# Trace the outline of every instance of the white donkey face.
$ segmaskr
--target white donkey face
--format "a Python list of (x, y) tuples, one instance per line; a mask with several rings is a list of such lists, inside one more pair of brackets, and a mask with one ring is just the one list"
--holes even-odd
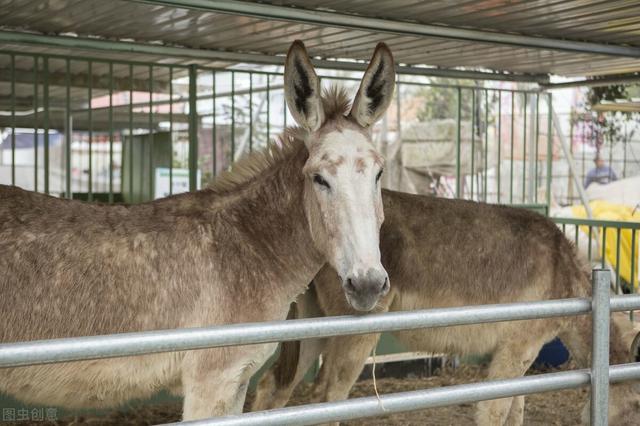
[(380, 227), (384, 219), (381, 196), (380, 182), (384, 161), (371, 142), (371, 127), (384, 113), (392, 99), (395, 77), (393, 60), (387, 46), (379, 44), (363, 79), (349, 114), (326, 118), (320, 93), (320, 82), (301, 42), (295, 42), (289, 50), (285, 70), (285, 94), (290, 111), (299, 125), (307, 130), (306, 143), (310, 154), (303, 170), (307, 180), (305, 191), (305, 206), (314, 242), (339, 275), (347, 298), (354, 308), (365, 311), (373, 309), (379, 298), (389, 291), (388, 275), (380, 263), (379, 237)]

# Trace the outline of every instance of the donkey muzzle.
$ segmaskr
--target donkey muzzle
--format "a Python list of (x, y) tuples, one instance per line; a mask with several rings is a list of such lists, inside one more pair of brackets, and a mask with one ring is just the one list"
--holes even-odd
[(371, 268), (364, 273), (354, 274), (347, 275), (343, 280), (342, 286), (349, 304), (355, 309), (359, 311), (370, 311), (375, 307), (380, 298), (386, 295), (390, 289), (389, 279), (387, 273), (383, 270)]

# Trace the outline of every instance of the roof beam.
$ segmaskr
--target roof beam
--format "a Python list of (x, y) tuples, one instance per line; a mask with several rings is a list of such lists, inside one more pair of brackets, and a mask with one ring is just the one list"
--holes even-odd
[[(283, 65), (285, 57), (281, 56), (193, 48), (142, 43), (106, 40), (102, 39), (67, 36), (57, 36), (11, 31), (0, 31), (0, 43), (10, 43), (25, 44), (52, 48), (79, 49), (121, 54), (144, 54), (203, 61), (223, 61), (239, 63), (250, 63), (268, 65)], [(507, 81), (539, 83), (548, 81), (548, 76), (539, 74), (520, 74), (476, 71), (408, 66), (397, 66), (396, 71), (401, 74), (442, 77), (460, 79)], [(317, 68), (348, 70), (353, 71), (364, 71), (369, 64), (362, 62), (355, 62), (324, 60), (311, 60)]]
[[(149, 114), (146, 112), (134, 112), (130, 115), (127, 111), (116, 111), (114, 110), (110, 121), (106, 112), (99, 114), (94, 113), (90, 122), (86, 117), (86, 114), (74, 116), (73, 125), (73, 130), (85, 130), (92, 129), (94, 133), (101, 132), (108, 132), (110, 128), (118, 131), (122, 129), (129, 129), (131, 119), (133, 128), (149, 128)], [(36, 122), (34, 114), (19, 115), (14, 118), (6, 114), (0, 114), (0, 127), (33, 128), (35, 127), (41, 129), (45, 127), (45, 121), (41, 111)], [(157, 126), (160, 122), (187, 123), (189, 118), (187, 114), (175, 112), (171, 114), (158, 112), (152, 114), (152, 127)], [(62, 130), (65, 128), (65, 112), (59, 109), (49, 111), (49, 117), (48, 128)]]
[[(89, 77), (87, 73), (81, 74), (67, 74), (63, 72), (50, 72), (47, 77), (47, 83), (51, 86), (60, 86), (65, 87), (68, 83), (70, 87), (83, 88), (88, 88), (90, 82), (92, 89), (110, 90), (110, 80), (108, 74), (96, 75)], [(112, 89), (116, 91), (128, 90), (141, 91), (149, 91), (151, 88), (148, 79), (121, 77), (114, 77), (112, 79)], [(10, 82), (12, 77), (17, 84), (34, 84), (36, 80), (36, 75), (33, 71), (21, 69), (16, 69), (12, 76), (12, 70), (8, 68), (0, 68), (0, 82)], [(153, 82), (153, 88), (154, 92), (168, 92), (169, 83), (166, 81), (158, 81), (156, 78)], [(45, 76), (42, 71), (37, 74), (37, 83), (44, 84)]]
[(265, 19), (277, 20), (326, 26), (410, 36), (431, 37), (489, 43), (522, 47), (607, 55), (640, 58), (640, 47), (530, 36), (500, 32), (400, 21), (354, 15), (338, 12), (331, 12), (265, 4), (246, 1), (225, 0), (128, 0), (135, 2), (179, 8), (247, 16)]
[(540, 83), (540, 86), (546, 89), (559, 89), (577, 87), (600, 87), (618, 84), (636, 84), (640, 83), (640, 73), (632, 73), (628, 74), (625, 74), (578, 80), (559, 83)]
[(613, 102), (611, 103), (600, 103), (593, 106), (593, 110), (601, 112), (619, 112), (636, 113), (640, 112), (640, 102)]

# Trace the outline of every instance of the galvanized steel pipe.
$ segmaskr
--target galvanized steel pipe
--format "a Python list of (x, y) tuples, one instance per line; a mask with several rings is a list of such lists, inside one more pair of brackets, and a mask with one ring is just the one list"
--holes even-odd
[[(587, 386), (591, 380), (589, 370), (572, 371), (528, 376), (519, 378), (488, 381), (477, 383), (457, 385), (431, 389), (380, 395), (380, 400), (375, 397), (356, 398), (343, 401), (317, 404), (255, 412), (238, 415), (184, 422), (178, 424), (190, 426), (277, 426), (305, 425), (386, 415), (390, 414), (493, 399)], [(640, 379), (640, 363), (611, 366), (610, 372), (612, 382), (635, 379)]]
[[(165, 57), (183, 58), (193, 60), (241, 62), (269, 65), (284, 65), (285, 56), (209, 49), (201, 49), (145, 43), (117, 41), (93, 38), (57, 35), (47, 35), (5, 30), (0, 30), (0, 42), (63, 48), (122, 53), (156, 55)], [(536, 83), (549, 83), (549, 76), (542, 74), (521, 74), (464, 70), (416, 66), (406, 66), (398, 65), (395, 70), (400, 74), (443, 77), (461, 79), (505, 81), (510, 81)], [(317, 68), (346, 70), (351, 71), (363, 71), (367, 69), (368, 63), (334, 60), (312, 59), (313, 65)], [(58, 55), (47, 55), (53, 57)]]
[(595, 268), (592, 272), (592, 347), (591, 370), (591, 396), (590, 413), (592, 426), (606, 426), (608, 422), (609, 373), (609, 349), (610, 307), (609, 302), (611, 277), (609, 270)]
[(555, 300), (494, 305), (485, 305), (354, 316), (348, 316), (226, 325), (198, 328), (153, 331), (35, 341), (0, 345), (0, 367), (18, 366), (88, 359), (93, 359), (215, 347), (285, 341), (350, 334), (362, 334), (423, 328), (530, 319), (583, 314), (590, 312), (592, 303), (586, 298)]
[[(585, 314), (591, 311), (591, 300), (587, 298), (566, 299), (447, 308), (355, 316), (347, 316), (281, 321), (222, 325), (209, 327), (150, 331), (85, 337), (79, 337), (4, 344), (0, 345), (0, 367), (7, 367), (147, 354), (227, 346), (256, 344), (353, 334), (406, 330), (423, 328), (544, 318)], [(640, 297), (628, 296), (618, 296), (623, 308), (617, 310), (640, 309)], [(630, 303), (622, 298), (635, 298)]]

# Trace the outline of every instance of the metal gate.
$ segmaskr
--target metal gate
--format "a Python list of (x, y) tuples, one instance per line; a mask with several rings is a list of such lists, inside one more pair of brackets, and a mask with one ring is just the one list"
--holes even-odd
[(382, 415), (400, 412), (584, 386), (591, 385), (591, 424), (595, 426), (606, 425), (608, 416), (608, 383), (640, 379), (640, 363), (609, 366), (609, 324), (611, 311), (627, 311), (640, 308), (640, 295), (610, 296), (610, 279), (608, 270), (594, 270), (592, 276), (592, 298), (579, 298), (491, 305), (485, 305), (366, 315), (227, 325), (199, 328), (155, 331), (13, 343), (0, 345), (0, 368), (154, 353), (293, 340), (343, 335), (507, 321), (590, 314), (593, 318), (592, 361), (591, 370), (581, 370), (461, 385), (429, 390), (406, 392), (373, 397), (279, 409), (184, 423), (198, 425), (304, 425)]

